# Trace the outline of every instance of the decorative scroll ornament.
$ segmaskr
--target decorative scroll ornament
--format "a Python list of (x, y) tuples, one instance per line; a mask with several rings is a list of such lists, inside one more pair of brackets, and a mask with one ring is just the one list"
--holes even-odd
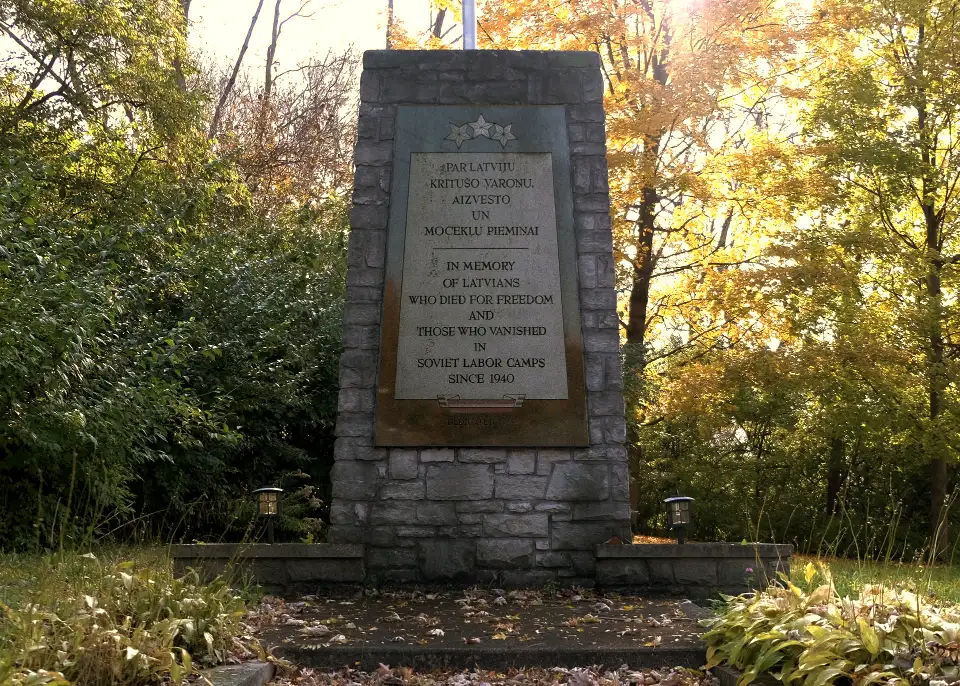
[(492, 122), (487, 122), (481, 114), (475, 122), (469, 122), (459, 126), (453, 123), (449, 123), (451, 131), (444, 139), (454, 141), (459, 149), (465, 141), (485, 137), (500, 142), (504, 149), (510, 141), (518, 139), (511, 133), (512, 123), (503, 126)]

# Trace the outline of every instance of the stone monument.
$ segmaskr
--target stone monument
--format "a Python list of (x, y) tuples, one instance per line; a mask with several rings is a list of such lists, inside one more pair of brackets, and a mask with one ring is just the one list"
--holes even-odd
[(330, 531), (332, 542), (364, 543), (368, 574), (387, 581), (452, 580), (532, 584), (554, 579), (587, 581), (596, 574), (595, 546), (616, 536), (629, 540), (628, 476), (606, 162), (602, 80), (598, 55), (586, 52), (468, 51), (372, 51), (364, 54), (351, 228)]

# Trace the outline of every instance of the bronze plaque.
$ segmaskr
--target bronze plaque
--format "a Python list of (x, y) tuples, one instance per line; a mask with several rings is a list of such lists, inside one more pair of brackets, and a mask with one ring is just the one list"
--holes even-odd
[(588, 437), (566, 126), (563, 107), (400, 107), (397, 120), (376, 420), (376, 445), (389, 446), (587, 446)]

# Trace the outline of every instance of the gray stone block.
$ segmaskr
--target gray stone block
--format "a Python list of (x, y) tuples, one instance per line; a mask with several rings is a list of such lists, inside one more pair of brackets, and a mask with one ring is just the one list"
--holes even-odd
[(290, 559), (286, 561), (287, 572), (290, 582), (295, 583), (363, 583), (365, 576), (364, 559), (320, 559)]
[(514, 569), (528, 567), (532, 567), (534, 562), (534, 542), (515, 539), (503, 539), (501, 540), (481, 540), (477, 542), (477, 563), (481, 566), (498, 569)]
[(399, 538), (430, 538), (434, 537), (436, 532), (434, 527), (430, 526), (419, 526), (410, 525), (406, 526), (398, 526), (396, 531)]
[(415, 479), (418, 475), (418, 467), (417, 450), (401, 449), (393, 449), (389, 451), (389, 473), (391, 478), (395, 479), (404, 480)]
[[(584, 349), (586, 353), (596, 352), (603, 353), (613, 353), (619, 350), (619, 336), (618, 331), (600, 330), (598, 331), (587, 331), (583, 332)], [(592, 309), (602, 309), (606, 308), (605, 301), (610, 300), (615, 302), (615, 294), (611, 288), (609, 292), (604, 289), (593, 289), (588, 296), (582, 296), (581, 300), (592, 304)], [(614, 412), (605, 409), (599, 413), (591, 407), (590, 414), (613, 414)]]
[(618, 502), (601, 502), (579, 503), (573, 505), (573, 521), (617, 520), (629, 522), (630, 518), (630, 507), (628, 502), (624, 501)]
[(672, 560), (648, 559), (646, 561), (651, 584), (662, 586), (672, 586), (677, 583), (674, 574), (674, 565)]
[(547, 487), (548, 476), (512, 475), (505, 474), (495, 476), (495, 494), (497, 498), (512, 500), (535, 500), (543, 498)]
[[(361, 74), (360, 85), (360, 96), (362, 101), (373, 102), (377, 101), (379, 97), (380, 83), (380, 76), (377, 72), (371, 71), (365, 71)], [(376, 120), (373, 116), (369, 118)]]
[(677, 583), (683, 585), (714, 586), (718, 584), (717, 571), (717, 562), (713, 560), (681, 559), (675, 559), (674, 564), (674, 577)]
[(594, 546), (617, 536), (622, 540), (629, 535), (629, 526), (619, 522), (556, 522), (552, 526), (553, 550), (592, 550)]
[(572, 508), (570, 504), (559, 502), (540, 502), (535, 507), (535, 511), (553, 514), (567, 514), (571, 512)]
[(425, 485), (422, 481), (408, 481), (393, 483), (388, 482), (380, 484), (379, 493), (380, 500), (423, 500), (426, 492)]
[(418, 545), (420, 569), (425, 580), (432, 581), (452, 581), (469, 577), (476, 564), (476, 544), (472, 541), (463, 541), (435, 539), (421, 541)]
[(417, 553), (416, 548), (374, 548), (372, 547), (367, 550), (366, 560), (368, 567), (372, 570), (395, 569), (407, 567), (414, 568), (417, 566)]
[(437, 538), (452, 538), (457, 539), (474, 538), (478, 538), (482, 536), (482, 527), (480, 523), (474, 524), (467, 524), (456, 526), (442, 526), (437, 528)]
[(611, 415), (622, 417), (624, 413), (625, 409), (623, 397), (619, 392), (592, 392), (588, 394), (588, 404), (591, 416), (602, 416)]
[(597, 583), (604, 586), (625, 586), (642, 587), (648, 585), (651, 581), (646, 559), (602, 559), (597, 561), (596, 572)]
[(264, 662), (248, 662), (243, 664), (231, 665), (224, 665), (201, 671), (202, 682), (213, 686), (263, 686), (273, 679), (276, 669), (274, 663)]
[(376, 497), (378, 477), (375, 465), (367, 462), (347, 461), (340, 461), (335, 463), (331, 471), (332, 491), (333, 498), (348, 500), (370, 500)]
[[(717, 576), (719, 585), (734, 586), (739, 586), (747, 590), (748, 583), (747, 582), (749, 578), (757, 576), (757, 572), (759, 565), (755, 563), (747, 563), (743, 560), (735, 559), (720, 559), (717, 565)], [(746, 572), (748, 568), (753, 570), (753, 572)]]
[(494, 475), (492, 469), (487, 465), (479, 464), (475, 465), (465, 464), (431, 464), (427, 466), (426, 479), (426, 489), (427, 497), (431, 500), (484, 500), (492, 497), (494, 488)]
[(574, 570), (577, 576), (586, 577), (595, 577), (596, 573), (597, 560), (592, 551), (573, 551), (569, 553)]
[(439, 462), (454, 462), (455, 452), (453, 449), (424, 449), (420, 451), (420, 461), (424, 463)]
[(242, 566), (249, 570), (250, 575), (255, 579), (257, 583), (271, 585), (281, 585), (285, 586), (288, 582), (286, 567), (286, 561), (281, 559), (274, 559), (258, 558), (244, 563)]
[(610, 487), (609, 471), (607, 466), (601, 464), (564, 463), (556, 465), (550, 479), (545, 498), (552, 500), (567, 501), (605, 500), (609, 497)]
[(494, 500), (486, 500), (482, 501), (464, 501), (456, 503), (456, 509), (458, 513), (494, 513), (503, 511), (503, 505), (502, 501)]
[(502, 585), (508, 588), (522, 587), (533, 588), (538, 588), (556, 580), (558, 575), (557, 570), (537, 569), (526, 570), (520, 569), (506, 569), (501, 572), (500, 577)]
[(534, 503), (521, 501), (515, 501), (506, 503), (506, 511), (512, 513), (527, 513), (533, 511)]
[(560, 462), (569, 462), (572, 458), (572, 454), (570, 450), (563, 450), (548, 449), (544, 450), (539, 450), (537, 454), (537, 474), (543, 476), (551, 476), (553, 469), (553, 465)]
[(498, 463), (507, 461), (507, 451), (500, 449), (460, 449), (458, 457), (459, 461), (463, 463)]
[(572, 564), (568, 555), (564, 553), (554, 552), (541, 552), (536, 554), (536, 567), (550, 568), (571, 567)]
[(418, 524), (439, 525), (457, 525), (459, 522), (456, 512), (454, 503), (432, 502), (422, 502), (417, 504), (416, 515), (416, 520)]
[(330, 511), (330, 524), (358, 524), (354, 510), (354, 503), (344, 500), (339, 500), (331, 504)]
[(536, 450), (512, 450), (508, 452), (507, 465), (507, 473), (520, 475), (531, 474), (535, 473), (536, 467)]
[(366, 544), (376, 547), (390, 547), (394, 546), (405, 547), (409, 547), (415, 545), (415, 541), (408, 539), (398, 539), (395, 526), (368, 526), (363, 531), (362, 536)]
[(483, 527), (484, 535), (488, 537), (546, 537), (549, 533), (548, 515), (544, 514), (492, 514), (484, 516)]
[(417, 503), (413, 501), (403, 501), (397, 502), (390, 502), (374, 503), (370, 515), (370, 523), (376, 525), (404, 525), (416, 520)]

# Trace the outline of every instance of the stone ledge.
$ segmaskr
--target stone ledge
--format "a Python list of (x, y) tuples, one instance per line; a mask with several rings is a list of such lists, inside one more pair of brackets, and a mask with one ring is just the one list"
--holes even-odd
[(262, 686), (273, 679), (275, 672), (274, 664), (267, 662), (249, 662), (237, 665), (225, 665), (212, 668), (201, 672), (207, 683), (213, 686)]
[(695, 669), (700, 668), (704, 661), (704, 647), (701, 643), (680, 647), (638, 647), (605, 649), (594, 645), (583, 645), (570, 641), (569, 645), (516, 647), (491, 644), (458, 648), (438, 648), (434, 646), (393, 646), (372, 651), (361, 646), (307, 646), (294, 643), (271, 646), (278, 656), (304, 666), (320, 669), (331, 670), (346, 667), (368, 671), (374, 670), (381, 663), (393, 666), (407, 666), (419, 671), (481, 668), (489, 670), (504, 671), (514, 668), (526, 668), (575, 667), (592, 664), (619, 665), (626, 664), (633, 668), (680, 666)]
[(363, 69), (394, 69), (406, 67), (413, 67), (425, 70), (435, 69), (444, 70), (464, 70), (474, 66), (474, 60), (478, 57), (488, 61), (500, 63), (505, 67), (538, 69), (549, 68), (599, 68), (600, 62), (599, 55), (592, 51), (484, 50), (471, 51), (420, 50), (368, 50), (363, 53)]
[(360, 544), (334, 544), (322, 543), (314, 544), (292, 543), (269, 544), (255, 543), (220, 543), (216, 544), (177, 544), (170, 547), (171, 558), (222, 558), (235, 559), (263, 558), (280, 559), (293, 558), (300, 559), (331, 558), (353, 558), (364, 559), (364, 546)]
[(179, 575), (185, 574), (189, 568), (196, 569), (205, 580), (220, 575), (248, 580), (271, 589), (286, 591), (304, 585), (323, 583), (362, 583), (366, 577), (364, 546), (355, 544), (199, 544), (170, 546), (174, 572)]
[(746, 544), (714, 543), (687, 543), (683, 545), (675, 544), (637, 544), (619, 545), (601, 544), (596, 546), (596, 555), (598, 559), (611, 558), (643, 559), (652, 558), (717, 558), (762, 559), (775, 558), (789, 559), (793, 552), (793, 546), (788, 544), (770, 544), (766, 543)]
[(765, 587), (778, 579), (780, 572), (789, 575), (792, 545), (762, 544), (748, 545), (717, 543), (694, 544), (598, 545), (596, 549), (597, 569), (596, 582), (601, 587), (629, 588), (637, 591), (686, 596), (698, 601), (716, 597), (719, 593), (737, 595)]

